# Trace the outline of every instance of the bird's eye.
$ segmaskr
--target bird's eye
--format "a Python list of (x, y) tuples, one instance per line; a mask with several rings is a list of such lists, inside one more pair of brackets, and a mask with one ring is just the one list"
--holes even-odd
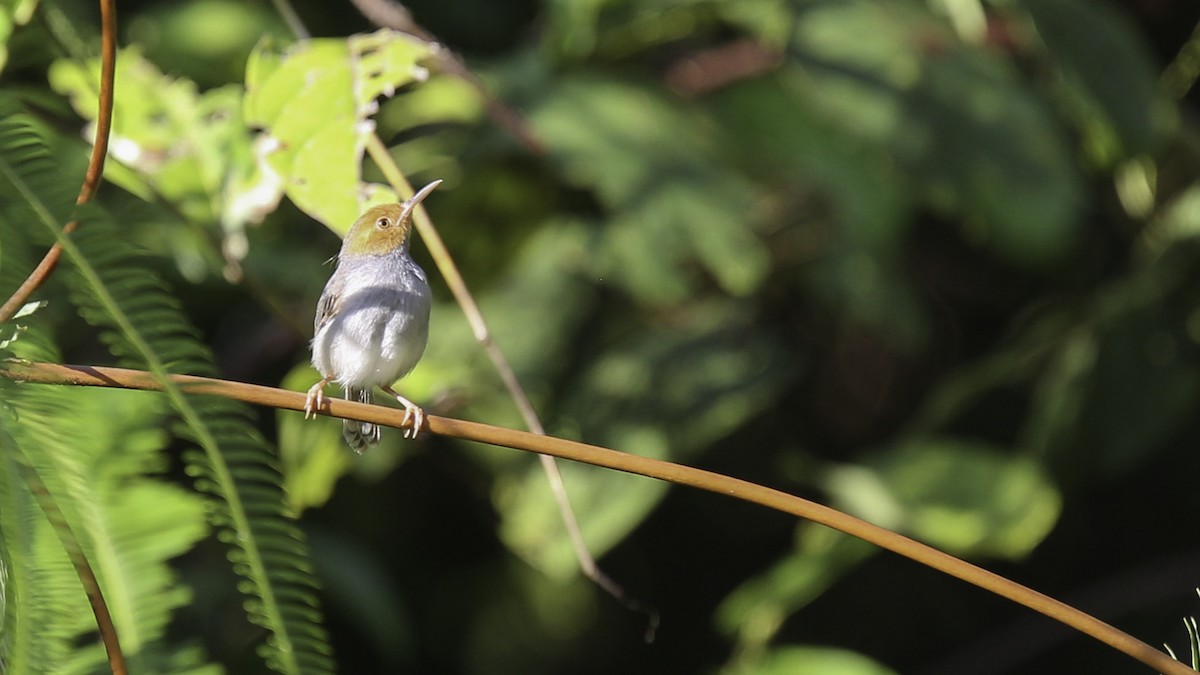
[(389, 227), (391, 223), (390, 219), (386, 217), (382, 217), (377, 220), (377, 227), (383, 229)]

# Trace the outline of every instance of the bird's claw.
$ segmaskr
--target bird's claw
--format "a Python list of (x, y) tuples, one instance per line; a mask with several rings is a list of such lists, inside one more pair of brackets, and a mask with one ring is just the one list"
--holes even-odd
[(317, 418), (317, 414), (325, 405), (324, 387), (329, 381), (324, 379), (315, 384), (308, 390), (304, 407), (305, 415), (305, 420)]
[(403, 437), (407, 439), (415, 439), (420, 429), (424, 425), (425, 414), (423, 410), (411, 401), (393, 391), (389, 391), (405, 409), (405, 415), (401, 424), (412, 424), (403, 430)]

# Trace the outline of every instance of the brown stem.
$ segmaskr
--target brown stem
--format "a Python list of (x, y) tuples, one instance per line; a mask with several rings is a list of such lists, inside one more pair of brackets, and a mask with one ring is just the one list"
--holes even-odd
[[(116, 53), (116, 22), (114, 0), (99, 0), (102, 26), (101, 77), (95, 137), (86, 173), (76, 203), (80, 205), (91, 200), (98, 189), (103, 172), (111, 129), (114, 91), (114, 80)], [(29, 298), (54, 270), (61, 255), (61, 244), (55, 243), (48, 251), (42, 260), (26, 279), (0, 308), (0, 322), (7, 321), (27, 302)], [(71, 221), (62, 229), (68, 234), (77, 227), (79, 221)]]
[[(750, 482), (704, 470), (563, 439), (450, 418), (426, 416), (425, 430), (431, 433), (562, 458), (688, 486), (744, 500), (819, 523), (858, 538), (1016, 602), (1094, 638), (1167, 675), (1195, 674), (1191, 668), (1170, 658), (1167, 654), (1085, 613), (1055, 599), (917, 541), (820, 504)], [(21, 382), (161, 390), (163, 385), (149, 372), (116, 368), (0, 361), (0, 376)], [(253, 404), (303, 412), (306, 397), (303, 393), (209, 378), (181, 375), (170, 378), (187, 393), (217, 395)], [(404, 429), (404, 411), (332, 398), (327, 409), (320, 413)]]

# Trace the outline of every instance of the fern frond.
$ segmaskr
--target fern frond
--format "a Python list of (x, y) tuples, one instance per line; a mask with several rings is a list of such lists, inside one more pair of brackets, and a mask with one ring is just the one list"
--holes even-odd
[[(0, 606), (0, 673), (37, 672), (63, 665), (72, 652), (72, 641), (79, 633), (94, 628), (77, 575), (35, 499), (22, 480), (14, 455), (17, 441), (13, 434), (23, 423), (14, 404), (28, 388), (0, 378)], [(14, 196), (0, 190), (8, 198), (0, 202), (0, 297), (6, 298), (18, 287), (35, 261), (28, 240), (24, 219), (11, 208)], [(60, 357), (39, 313), (0, 324), (0, 335), (9, 343), (0, 356), (55, 361)], [(12, 161), (41, 161), (34, 142), (10, 144), (0, 148), (0, 153)], [(7, 115), (0, 117), (0, 138), (7, 138), (13, 122)]]
[[(55, 181), (46, 175), (53, 171), (28, 138), (34, 134), (0, 104), (0, 180), (8, 179), (24, 200), (33, 220), (59, 240), (70, 268), (68, 285), (84, 319), (102, 328), (104, 339), (123, 363), (152, 371), (163, 383), (167, 399), (180, 420), (179, 431), (201, 449), (184, 455), (199, 488), (215, 497), (214, 522), (228, 546), (234, 569), (244, 580), (239, 586), (248, 597), (245, 607), (251, 620), (271, 633), (261, 651), (270, 668), (286, 674), (330, 672), (332, 662), (316, 596), (317, 582), (308, 563), (303, 535), (286, 511), (280, 472), (275, 457), (250, 423), (251, 413), (245, 406), (222, 399), (188, 395), (166, 377), (171, 373), (209, 374), (214, 370), (211, 356), (198, 341), (178, 305), (159, 280), (147, 271), (146, 259), (138, 255), (101, 211), (85, 207), (79, 211), (84, 221), (72, 236), (63, 236), (61, 210), (42, 203), (38, 187)], [(16, 147), (21, 153), (5, 152)]]
[[(10, 434), (13, 410), (0, 411), (0, 498), (0, 563), (5, 581), (3, 586), (4, 610), (0, 625), (0, 672), (25, 673), (53, 670), (65, 664), (73, 650), (71, 640), (93, 626), (82, 588), (65, 552), (21, 477), (14, 457), (16, 440)], [(93, 651), (93, 656), (103, 659), (103, 654)]]
[[(133, 672), (179, 672), (167, 666), (167, 649), (163, 640), (172, 611), (190, 600), (189, 590), (179, 584), (166, 562), (189, 549), (206, 534), (204, 499), (156, 477), (166, 468), (166, 435), (162, 432), (163, 401), (155, 397), (132, 397), (118, 391), (96, 391), (43, 387), (22, 387), (13, 402), (21, 423), (14, 430), (58, 507), (82, 542), (88, 560), (102, 583), (106, 602), (113, 616), (127, 662)], [(96, 664), (79, 663), (84, 673)], [(86, 606), (75, 613), (87, 617)], [(179, 666), (195, 668), (199, 661)]]

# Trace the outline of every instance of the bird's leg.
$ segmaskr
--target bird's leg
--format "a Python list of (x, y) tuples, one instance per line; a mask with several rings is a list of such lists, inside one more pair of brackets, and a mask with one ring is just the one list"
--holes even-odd
[(411, 438), (415, 439), (420, 428), (423, 426), (425, 415), (422, 409), (411, 401), (396, 392), (388, 386), (383, 386), (380, 388), (390, 395), (396, 398), (399, 403), (404, 406), (405, 412), (404, 423), (412, 422), (409, 428), (404, 430), (403, 434), (405, 438)]
[(305, 419), (315, 418), (319, 410), (323, 407), (325, 400), (323, 389), (334, 377), (325, 377), (310, 388), (307, 393), (304, 409), (305, 413)]

